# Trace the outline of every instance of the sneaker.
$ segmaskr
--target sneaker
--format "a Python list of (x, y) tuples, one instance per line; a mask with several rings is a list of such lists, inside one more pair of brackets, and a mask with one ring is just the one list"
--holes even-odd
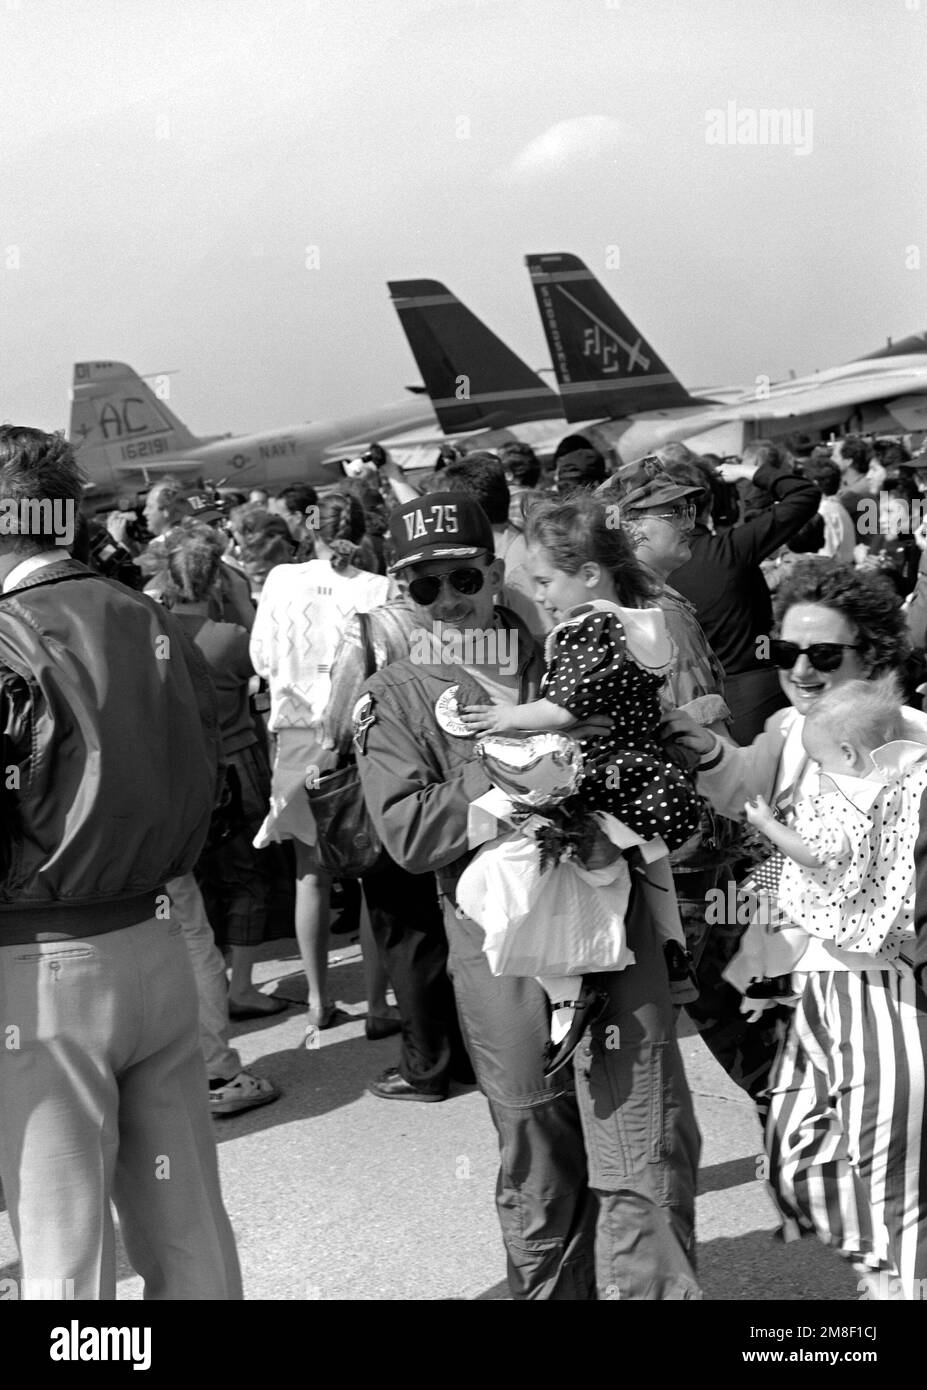
[(269, 1103), (277, 1099), (280, 1093), (278, 1087), (268, 1079), (256, 1076), (246, 1070), (242, 1070), (238, 1075), (217, 1085), (210, 1085), (209, 1096), (209, 1108), (213, 1115), (226, 1115), (238, 1113)]

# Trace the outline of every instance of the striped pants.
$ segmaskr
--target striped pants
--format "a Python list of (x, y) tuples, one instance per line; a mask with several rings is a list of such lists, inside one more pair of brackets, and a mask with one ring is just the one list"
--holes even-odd
[(924, 999), (910, 974), (872, 970), (810, 973), (772, 1072), (766, 1139), (772, 1194), (789, 1228), (810, 1231), (848, 1257), (898, 1278), (906, 1299), (922, 1297), (927, 1275), (927, 1130), (925, 1126), (925, 1072), (927, 1068), (927, 1011), (922, 1011)]

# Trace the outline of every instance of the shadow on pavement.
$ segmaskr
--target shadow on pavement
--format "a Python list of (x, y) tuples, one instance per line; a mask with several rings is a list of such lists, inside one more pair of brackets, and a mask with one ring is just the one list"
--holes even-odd
[(854, 1301), (859, 1298), (858, 1275), (836, 1253), (823, 1245), (813, 1236), (785, 1245), (773, 1239), (772, 1231), (755, 1231), (738, 1237), (719, 1237), (698, 1246), (698, 1276), (706, 1299), (725, 1301), (776, 1300), (817, 1302), (824, 1301)]
[[(298, 1025), (299, 1043), (246, 1062), (248, 1069), (275, 1082), (283, 1093), (278, 1101), (238, 1115), (215, 1117), (213, 1127), (217, 1143), (266, 1130), (276, 1126), (326, 1114), (365, 1096), (368, 1083), (399, 1060), (399, 1036), (372, 1043), (356, 1028), (364, 1018), (365, 991), (361, 961), (356, 958), (332, 966), (329, 977), (330, 997), (353, 1010), (335, 1026), (306, 1039), (302, 1020)], [(291, 1000), (298, 1006), (287, 1013), (231, 1024), (231, 1044), (244, 1035), (263, 1031), (290, 1019), (289, 1028), (305, 1006), (306, 980), (300, 967), (293, 974), (279, 975), (271, 993)], [(395, 1111), (423, 1106), (412, 1101), (391, 1102), (370, 1097), (369, 1104)], [(475, 1089), (455, 1084), (445, 1105)]]
[(698, 1195), (702, 1196), (708, 1193), (754, 1183), (758, 1181), (758, 1158), (742, 1157), (736, 1159), (700, 1168), (698, 1178)]

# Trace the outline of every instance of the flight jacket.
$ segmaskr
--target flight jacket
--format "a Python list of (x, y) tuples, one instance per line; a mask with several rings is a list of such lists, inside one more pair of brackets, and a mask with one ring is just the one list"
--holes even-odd
[(216, 697), (205, 664), (176, 621), (157, 603), (67, 557), (36, 571), (0, 598), (0, 946), (102, 934), (154, 917), (167, 879), (190, 870), (201, 853), (215, 802), (220, 750)]
[[(474, 756), (475, 738), (452, 735), (439, 725), (435, 709), (437, 700), (452, 685), (469, 680), (466, 672), (454, 665), (426, 665), (407, 658), (391, 664), (371, 677), (355, 713), (355, 748), (365, 800), (381, 840), (392, 859), (412, 873), (435, 872), (441, 892), (453, 898), (456, 882), (471, 856), (467, 833), (468, 810), (470, 803), (491, 789), (490, 779)], [(536, 699), (543, 668), (542, 653), (520, 620), (508, 610), (496, 607), (496, 615), (507, 628), (518, 633), (518, 703)]]

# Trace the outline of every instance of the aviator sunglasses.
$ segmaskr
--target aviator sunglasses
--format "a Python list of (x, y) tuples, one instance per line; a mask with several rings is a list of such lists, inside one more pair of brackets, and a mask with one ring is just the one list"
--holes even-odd
[(462, 567), (444, 575), (419, 577), (408, 581), (408, 591), (414, 602), (421, 606), (430, 606), (438, 597), (442, 584), (446, 580), (455, 591), (466, 596), (476, 595), (483, 587), (486, 577), (485, 572), (473, 567)]
[(805, 655), (811, 665), (816, 671), (824, 673), (836, 671), (840, 666), (844, 658), (843, 653), (847, 650), (860, 651), (859, 645), (825, 642), (813, 643), (804, 649), (794, 642), (772, 639), (769, 644), (769, 656), (773, 664), (780, 669), (791, 670), (801, 655)]

